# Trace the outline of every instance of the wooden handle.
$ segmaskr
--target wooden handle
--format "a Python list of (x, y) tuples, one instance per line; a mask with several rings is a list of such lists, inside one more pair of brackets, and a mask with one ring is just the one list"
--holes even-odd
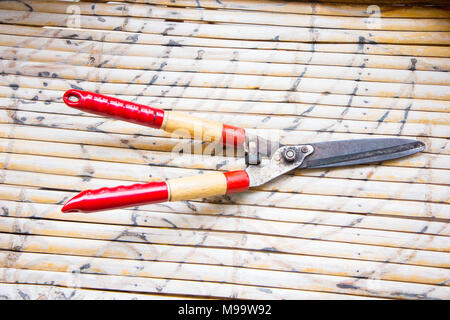
[(187, 135), (191, 138), (201, 140), (208, 142), (219, 141), (222, 137), (223, 124), (222, 123), (206, 119), (195, 117), (174, 111), (168, 111), (165, 115), (164, 120), (162, 124), (161, 129), (171, 133), (174, 132), (183, 135)]
[(193, 199), (202, 198), (218, 195), (224, 195), (227, 191), (227, 185), (225, 176), (221, 173), (216, 173), (212, 174), (209, 174), (186, 177), (168, 180), (169, 192), (169, 201), (177, 201)]
[(93, 190), (86, 190), (80, 193), (68, 201), (62, 208), (62, 212), (92, 212), (110, 209), (114, 209), (169, 201), (177, 201), (195, 199), (228, 194), (245, 191), (249, 188), (249, 178), (247, 172), (243, 170), (224, 173), (217, 173), (200, 175), (143, 184), (136, 184), (128, 186), (121, 186), (110, 188), (104, 188)]
[(249, 178), (247, 172), (242, 170), (223, 173), (218, 173), (199, 175), (174, 179), (167, 181), (169, 188), (169, 201), (177, 201), (202, 198), (218, 195), (222, 195), (246, 191), (249, 186)]
[(190, 138), (200, 140), (207, 142), (212, 142), (219, 141), (226, 145), (237, 146), (242, 146), (245, 139), (245, 130), (241, 128), (223, 124), (219, 122), (197, 117), (174, 111), (167, 111), (165, 114), (161, 129), (162, 129), (168, 132), (177, 132), (181, 135), (188, 135)]

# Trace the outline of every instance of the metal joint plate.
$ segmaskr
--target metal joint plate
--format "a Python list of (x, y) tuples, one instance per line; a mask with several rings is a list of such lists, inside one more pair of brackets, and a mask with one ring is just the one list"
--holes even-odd
[(292, 170), (300, 166), (306, 157), (315, 151), (312, 145), (298, 145), (296, 146), (284, 146), (275, 151), (271, 159), (265, 159), (258, 165), (249, 165), (246, 170), (249, 176), (250, 182), (250, 187), (260, 186), (274, 179), (279, 176)]

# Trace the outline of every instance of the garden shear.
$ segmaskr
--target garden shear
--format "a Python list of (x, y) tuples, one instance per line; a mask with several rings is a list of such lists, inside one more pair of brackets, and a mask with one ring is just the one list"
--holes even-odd
[(168, 180), (83, 191), (68, 201), (62, 208), (62, 212), (89, 212), (169, 201), (181, 201), (242, 192), (254, 187), (262, 185), (292, 170), (299, 168), (323, 168), (371, 163), (407, 156), (424, 150), (425, 146), (421, 141), (398, 138), (381, 138), (332, 141), (294, 145), (283, 145), (250, 133), (245, 129), (173, 111), (167, 111), (91, 92), (72, 89), (64, 93), (63, 100), (70, 107), (100, 115), (161, 129), (169, 133), (184, 131), (192, 138), (208, 142), (218, 143), (226, 147), (240, 148), (244, 150), (246, 169), (222, 173), (205, 174)]

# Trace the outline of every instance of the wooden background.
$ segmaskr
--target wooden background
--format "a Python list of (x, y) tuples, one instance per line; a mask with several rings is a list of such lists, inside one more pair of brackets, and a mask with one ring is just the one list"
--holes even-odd
[[(0, 299), (113, 299), (226, 298), (251, 299), (450, 299), (450, 215), (449, 78), (450, 7), (365, 5), (242, 0), (187, 0), (131, 1), (122, 3), (60, 2), (23, 0), (0, 2)], [(370, 165), (322, 170), (299, 170), (244, 194), (153, 205), (88, 214), (61, 214), (61, 205), (80, 190), (192, 175), (211, 170), (231, 170), (245, 167), (242, 158), (202, 155), (202, 146), (149, 128), (86, 114), (65, 106), (61, 98), (66, 89), (79, 88), (222, 121), (266, 136), (279, 137), (284, 144), (372, 137), (408, 137), (425, 142), (426, 151), (407, 158)], [(194, 153), (175, 157), (170, 151), (180, 144)]]

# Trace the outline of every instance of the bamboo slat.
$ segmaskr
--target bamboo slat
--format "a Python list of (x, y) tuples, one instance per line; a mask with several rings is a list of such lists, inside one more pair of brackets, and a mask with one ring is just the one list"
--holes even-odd
[[(450, 49), (446, 46), (405, 45), (362, 43), (353, 44), (345, 43), (302, 43), (286, 42), (233, 40), (227, 39), (211, 39), (151, 34), (97, 30), (88, 30), (68, 28), (47, 28), (17, 25), (13, 28), (3, 23), (0, 27), (0, 33), (7, 35), (2, 41), (13, 45), (22, 47), (33, 46), (36, 41), (43, 48), (53, 48), (53, 41), (57, 49), (65, 46), (57, 39), (67, 39), (66, 46), (74, 43), (77, 49), (82, 49), (78, 40), (99, 41), (106, 45), (113, 42), (117, 48), (125, 46), (121, 44), (127, 44), (128, 50), (138, 50), (147, 44), (147, 50), (157, 48), (148, 45), (162, 45), (172, 47), (183, 47), (187, 49), (191, 47), (201, 47), (197, 50), (208, 48), (219, 48), (226, 52), (228, 48), (236, 48), (253, 49), (253, 54), (260, 54), (259, 50), (272, 50), (271, 55), (288, 50), (293, 51), (320, 52), (347, 53), (360, 53), (369, 55), (410, 55), (420, 57), (447, 57)], [(18, 35), (31, 37), (29, 38), (17, 38)], [(95, 47), (95, 42), (90, 44)], [(127, 49), (121, 48), (122, 52)]]
[[(115, 2), (25, 0), (0, 2), (0, 299), (168, 299), (191, 298), (251, 299), (450, 299), (450, 240), (449, 145), (449, 7), (445, 5), (412, 5), (416, 0), (404, 0), (405, 6), (378, 3), (319, 3), (242, 0), (157, 0), (134, 0)], [(194, 175), (214, 171), (240, 170), (246, 166), (239, 154), (222, 154), (220, 148), (153, 129), (89, 114), (67, 107), (60, 97), (71, 88), (93, 91), (169, 110), (174, 110), (246, 128), (250, 132), (288, 144), (377, 137), (407, 137), (425, 142), (426, 150), (411, 157), (362, 166), (294, 171), (267, 184), (241, 194), (148, 205), (89, 214), (74, 213), (60, 214), (61, 205), (81, 190)]]
[[(263, 1), (249, 0), (242, 1), (240, 0), (225, 0), (221, 1), (205, 0), (159, 0), (155, 1), (143, 0), (127, 0), (128, 3), (148, 3), (168, 6), (169, 7), (195, 7), (200, 8), (231, 9), (257, 11), (296, 13), (322, 15), (355, 16), (369, 16), (373, 9), (358, 3), (344, 4), (348, 1), (338, 1), (342, 3), (317, 3), (295, 2), (273, 1), (261, 0)], [(437, 18), (448, 18), (449, 14), (445, 6), (435, 7), (429, 7), (425, 10), (419, 6), (398, 6), (380, 5), (379, 10), (382, 17)], [(414, 3), (414, 1), (403, 0), (396, 3)], [(108, 0), (100, 0), (99, 2), (108, 2)], [(429, 1), (419, 1), (425, 3)], [(438, 1), (430, 1), (435, 3)]]
[[(219, 23), (234, 23), (258, 25), (268, 25), (339, 29), (370, 29), (413, 31), (450, 31), (450, 22), (445, 19), (399, 19), (382, 17), (380, 23), (376, 25), (373, 20), (356, 17), (327, 16), (317, 15), (311, 16), (299, 14), (254, 12), (218, 10), (201, 10), (185, 8), (179, 8), (175, 11), (171, 8), (143, 4), (85, 3), (77, 3), (77, 8), (82, 15), (91, 15), (131, 17), (139, 17), (155, 19), (166, 19), (180, 21), (203, 21)], [(36, 12), (67, 13), (72, 4), (67, 2), (29, 1), (20, 2), (12, 1), (1, 1), (0, 9), (15, 10), (28, 10)]]
[[(170, 282), (174, 279), (192, 280), (204, 283), (208, 281), (220, 280), (229, 283), (239, 282), (248, 285), (263, 285), (267, 287), (278, 287), (305, 290), (316, 290), (327, 291), (327, 286), (340, 288), (340, 293), (349, 293), (363, 295), (367, 295), (364, 282), (370, 282), (369, 286), (377, 287), (382, 280), (358, 280), (357, 285), (363, 288), (355, 289), (355, 281), (347, 281), (334, 276), (323, 276), (287, 273), (283, 272), (259, 270), (235, 269), (220, 266), (216, 267), (173, 263), (147, 262), (141, 262), (137, 271), (134, 261), (121, 260), (117, 261), (101, 258), (89, 258), (40, 254), (39, 257), (46, 260), (36, 260), (36, 255), (31, 253), (24, 253), (17, 257), (12, 257), (4, 252), (0, 252), (0, 265), (21, 269), (31, 269), (70, 272), (74, 270), (81, 270), (76, 280), (82, 282), (85, 275), (98, 273), (116, 276), (124, 275), (132, 275), (134, 279), (150, 278), (154, 281), (160, 277), (168, 279), (165, 285), (170, 287)], [(420, 284), (402, 283), (383, 281), (383, 286), (386, 291), (380, 290), (370, 290), (370, 295), (392, 298), (406, 297), (410, 295), (421, 296), (427, 298), (446, 297), (450, 296), (450, 288)], [(402, 290), (406, 290), (408, 294), (401, 294)], [(390, 294), (390, 292), (400, 292), (395, 295)]]
[[(358, 228), (342, 230), (338, 227), (322, 226), (316, 226), (312, 228), (307, 225), (282, 222), (248, 220), (231, 218), (223, 219), (216, 217), (213, 218), (205, 216), (200, 219), (198, 217), (179, 213), (175, 214), (165, 214), (166, 218), (160, 213), (151, 213), (152, 217), (151, 222), (143, 223), (140, 225), (147, 226), (167, 228), (241, 232), (256, 234), (281, 236), (308, 239), (314, 239), (320, 237), (324, 240), (340, 242), (357, 243), (390, 247), (412, 248), (412, 249), (450, 252), (446, 237), (417, 234), (406, 234), (399, 232), (360, 229)], [(9, 217), (27, 217), (31, 215), (35, 218), (41, 217), (40, 211), (43, 206), (30, 205), (25, 207), (19, 203), (14, 203), (6, 201), (1, 209), (7, 211)], [(53, 219), (61, 220), (60, 215), (56, 206), (45, 207), (45, 215)], [(63, 219), (70, 219), (68, 216)]]
[[(12, 47), (0, 47), (0, 56), (8, 64), (7, 60), (52, 63), (52, 70), (59, 66), (63, 68), (69, 66), (76, 66), (78, 71), (82, 66), (91, 65), (96, 68), (121, 69), (133, 69), (133, 73), (137, 70), (170, 71), (204, 73), (233, 74), (261, 75), (266, 76), (293, 77), (314, 78), (337, 79), (382, 82), (394, 82), (407, 83), (413, 80), (415, 84), (450, 85), (450, 78), (445, 72), (399, 70), (368, 68), (354, 67), (335, 67), (292, 64), (272, 64), (252, 62), (218, 61), (198, 59), (179, 59), (155, 58), (131, 56), (117, 56), (100, 53), (98, 58), (90, 53), (80, 53), (58, 52), (47, 50), (16, 49)], [(97, 76), (101, 76), (99, 70)]]
[[(437, 57), (402, 55), (396, 55), (391, 52), (376, 55), (367, 53), (363, 56), (363, 46), (359, 47), (355, 50), (348, 53), (341, 53), (335, 49), (329, 52), (319, 52), (315, 48), (304, 51), (293, 51), (273, 49), (274, 50), (255, 50), (254, 45), (249, 49), (243, 49), (215, 47), (187, 46), (173, 44), (164, 46), (152, 46), (153, 40), (148, 41), (152, 44), (133, 44), (141, 38), (145, 38), (146, 34), (138, 33), (132, 40), (120, 39), (123, 41), (132, 43), (117, 43), (105, 37), (109, 34), (100, 33), (97, 35), (98, 39), (80, 40), (76, 39), (81, 31), (77, 29), (70, 34), (65, 41), (49, 39), (44, 43), (44, 48), (62, 51), (74, 51), (91, 53), (96, 60), (103, 54), (113, 53), (117, 55), (170, 58), (214, 60), (261, 62), (318, 65), (352, 66), (363, 68), (378, 68), (414, 70), (449, 71), (449, 64), (448, 59)], [(30, 40), (8, 35), (2, 42), (6, 45), (32, 48), (38, 46), (35, 42)], [(64, 30), (62, 27), (56, 30)]]
[[(378, 108), (392, 110), (402, 109), (406, 113), (417, 110), (422, 111), (445, 112), (450, 107), (448, 101), (402, 98), (390, 98), (365, 96), (309, 93), (305, 92), (298, 94), (294, 92), (284, 93), (277, 91), (260, 91), (240, 89), (204, 88), (181, 88), (166, 86), (158, 86), (154, 85), (143, 88), (137, 85), (130, 85), (126, 88), (119, 88), (117, 84), (102, 84), (102, 86), (92, 86), (92, 84), (80, 81), (72, 82), (56, 80), (52, 78), (41, 76), (42, 80), (31, 77), (11, 75), (4, 75), (1, 79), (0, 92), (2, 96), (24, 98), (30, 100), (41, 100), (45, 102), (62, 101), (61, 91), (82, 86), (85, 90), (100, 91), (104, 94), (114, 95), (120, 98), (150, 105), (155, 98), (204, 99), (218, 103), (217, 100), (231, 100), (234, 104), (241, 103), (245, 106), (244, 111), (248, 110), (248, 106), (268, 102), (276, 102), (276, 110), (280, 105), (289, 108), (295, 107), (297, 103), (310, 104), (308, 108), (314, 107), (310, 112), (317, 106), (330, 105), (346, 106), (341, 113), (341, 117), (352, 111), (352, 107)], [(262, 113), (273, 114), (277, 111), (261, 109)], [(304, 112), (293, 112), (299, 116)], [(25, 90), (16, 90), (21, 86)], [(160, 105), (163, 109), (168, 106)], [(121, 91), (112, 91), (116, 89)]]
[(108, 81), (114, 83), (120, 83), (179, 86), (231, 88), (242, 89), (275, 90), (297, 92), (309, 92), (346, 94), (391, 97), (449, 100), (450, 96), (446, 86), (417, 84), (413, 81), (404, 83), (384, 83), (355, 80), (342, 80), (311, 78), (303, 82), (301, 77), (275, 77), (269, 76), (235, 75), (195, 73), (190, 74), (181, 72), (123, 70), (112, 68), (97, 68), (65, 65), (49, 63), (29, 62), (22, 62), (11, 60), (2, 60), (0, 67), (1, 72), (5, 74), (23, 74), (29, 76), (37, 76), (46, 72), (54, 78), (84, 80), (95, 82)]
[[(7, 243), (13, 243), (16, 249), (19, 245), (22, 252), (30, 252), (52, 254), (67, 254), (85, 257), (95, 256), (99, 258), (104, 257), (123, 260), (123, 259), (132, 260), (138, 253), (141, 261), (176, 262), (182, 262), (199, 265), (206, 265), (211, 264), (221, 266), (229, 266), (238, 265), (242, 268), (255, 269), (268, 269), (277, 271), (300, 272), (305, 271), (318, 270), (322, 273), (334, 275), (344, 275), (341, 270), (346, 270), (347, 274), (353, 274), (363, 277), (373, 272), (374, 268), (379, 269), (382, 263), (376, 262), (367, 262), (359, 260), (349, 260), (299, 255), (282, 254), (269, 252), (254, 252), (251, 259), (244, 259), (245, 252), (237, 252), (233, 258), (229, 249), (207, 248), (198, 247), (193, 249), (180, 246), (163, 246), (155, 244), (154, 250), (148, 250), (148, 246), (136, 243), (127, 243), (122, 248), (121, 244), (117, 244), (117, 250), (112, 250), (105, 241), (84, 239), (65, 238), (57, 244), (53, 242), (51, 237), (39, 236), (30, 236), (26, 238), (22, 236), (10, 234), (0, 234), (0, 248), (5, 249), (9, 248)], [(446, 281), (446, 270), (434, 268), (393, 264), (390, 268), (386, 268), (376, 276), (381, 280), (389, 279), (394, 280), (407, 280), (409, 275), (422, 271), (422, 277), (415, 277), (416, 281), (425, 283), (434, 284)], [(133, 250), (123, 250), (127, 247)], [(179, 258), (183, 256), (183, 262)], [(198, 259), (199, 255), (203, 259)]]
[[(400, 0), (396, 3), (401, 4), (422, 4), (420, 5), (429, 4), (439, 4), (440, 2), (441, 1), (433, 0)], [(353, 0), (343, 0), (339, 2), (346, 3), (352, 3), (355, 1)], [(381, 0), (380, 3), (387, 3), (391, 4), (392, 3), (386, 0)], [(371, 1), (369, 0), (363, 0), (360, 2), (365, 3), (371, 3)], [(317, 2), (328, 2), (325, 0), (320, 0)]]
[[(169, 35), (192, 36), (207, 38), (265, 40), (288, 41), (315, 42), (331, 42), (358, 43), (363, 37), (365, 42), (411, 44), (431, 44), (448, 45), (449, 37), (445, 32), (427, 31), (400, 31), (356, 30), (348, 31), (344, 29), (322, 29), (302, 27), (262, 26), (254, 25), (237, 25), (227, 24), (223, 26), (219, 25), (187, 22), (162, 22), (155, 19), (120, 17), (109, 16), (99, 19), (95, 16), (79, 15), (80, 25), (84, 28), (93, 29), (165, 34)], [(67, 15), (65, 10), (61, 13), (27, 12), (0, 9), (0, 23), (16, 23), (33, 26), (47, 26), (58, 27), (70, 25), (73, 18)]]
[[(327, 119), (288, 117), (245, 115), (237, 118), (235, 114), (224, 114), (201, 112), (188, 112), (192, 115), (209, 118), (227, 123), (233, 123), (238, 126), (246, 128), (257, 128), (266, 130), (266, 137), (272, 135), (276, 137), (287, 131), (301, 131), (352, 132), (366, 134), (374, 134), (416, 136), (447, 138), (448, 129), (446, 125), (433, 125), (418, 123), (410, 123), (374, 122), (355, 120)], [(7, 123), (41, 125), (59, 128), (85, 130), (101, 132), (110, 132), (128, 134), (140, 134), (153, 136), (174, 137), (180, 137), (180, 135), (164, 133), (153, 129), (103, 118), (93, 117), (84, 117), (37, 112), (6, 110), (0, 110), (0, 122)], [(280, 123), (289, 126), (288, 129), (278, 130)]]
[(44, 220), (39, 220), (39, 224), (33, 223), (33, 219), (5, 217), (1, 216), (0, 232), (33, 234), (47, 236), (119, 241), (143, 243), (180, 245), (185, 246), (217, 247), (244, 250), (276, 251), (280, 253), (301, 254), (349, 259), (376, 261), (382, 261), (391, 263), (448, 268), (450, 264), (450, 254), (446, 252), (375, 246), (369, 245), (326, 241), (316, 239), (284, 238), (283, 242), (278, 241), (279, 237), (267, 235), (249, 234), (243, 234), (221, 231), (172, 229), (148, 227), (125, 226)]
[[(45, 284), (52, 282), (62, 287), (75, 288), (98, 289), (100, 284), (104, 284), (99, 289), (116, 291), (118, 290), (157, 294), (165, 298), (167, 294), (172, 295), (176, 294), (188, 298), (194, 296), (227, 299), (258, 299), (262, 300), (271, 299), (357, 299), (357, 296), (353, 296), (323, 292), (318, 292), (255, 286), (247, 286), (222, 283), (189, 281), (187, 280), (173, 280), (138, 277), (107, 275), (84, 274), (78, 273), (57, 272), (34, 270), (28, 270), (9, 268), (0, 268), (1, 282), (12, 283), (18, 283)], [(361, 297), (364, 299), (370, 299), (370, 297)]]
[[(167, 295), (163, 296), (158, 295), (117, 292), (84, 289), (78, 288), (67, 288), (43, 284), (43, 285), (18, 284), (12, 283), (0, 283), (1, 299), (8, 300), (163, 300), (180, 299), (182, 298), (172, 297)], [(181, 299), (188, 299), (186, 296)]]

